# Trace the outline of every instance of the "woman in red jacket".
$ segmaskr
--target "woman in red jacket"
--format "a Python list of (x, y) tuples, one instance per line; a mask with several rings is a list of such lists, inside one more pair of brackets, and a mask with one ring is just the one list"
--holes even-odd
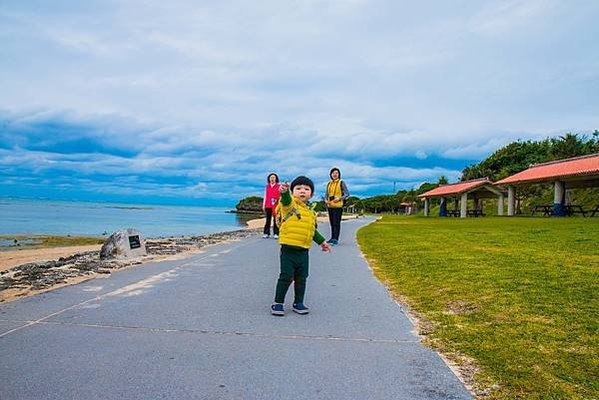
[[(263, 238), (267, 238), (270, 237), (270, 232), (271, 220), (275, 221), (273, 217), (276, 208), (279, 202), (280, 195), (279, 186), (279, 176), (275, 173), (270, 173), (267, 178), (267, 183), (264, 196), (263, 209), (266, 215), (266, 222), (264, 228), (264, 233)], [(279, 230), (278, 226), (274, 222), (273, 230), (274, 238), (278, 238)]]

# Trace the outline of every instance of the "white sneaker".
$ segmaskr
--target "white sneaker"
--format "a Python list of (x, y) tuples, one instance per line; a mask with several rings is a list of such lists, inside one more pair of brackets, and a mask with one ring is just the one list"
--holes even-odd
[(278, 239), (279, 237), (279, 235), (278, 234), (274, 234), (273, 237), (274, 239)]
[(265, 239), (270, 237), (270, 235), (269, 234), (265, 234), (261, 237), (264, 238), (265, 238)]

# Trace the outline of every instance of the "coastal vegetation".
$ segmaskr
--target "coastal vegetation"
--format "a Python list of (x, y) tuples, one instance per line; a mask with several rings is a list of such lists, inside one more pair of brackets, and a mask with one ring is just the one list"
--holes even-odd
[(0, 235), (0, 251), (7, 250), (44, 248), (53, 247), (80, 246), (87, 245), (104, 244), (105, 238), (84, 236), (67, 236), (45, 235), (33, 235), (29, 236), (25, 235)]
[(428, 345), (439, 350), (474, 378), (476, 392), (490, 399), (599, 399), (598, 323), (599, 307), (598, 287), (599, 277), (599, 219), (579, 218), (498, 218), (458, 219), (427, 218), (389, 215), (357, 232), (359, 243), (379, 279), (418, 316), (420, 331)]
[(263, 202), (263, 198), (258, 196), (251, 196), (240, 200), (236, 206), (236, 213), (257, 214), (263, 214), (262, 206)]

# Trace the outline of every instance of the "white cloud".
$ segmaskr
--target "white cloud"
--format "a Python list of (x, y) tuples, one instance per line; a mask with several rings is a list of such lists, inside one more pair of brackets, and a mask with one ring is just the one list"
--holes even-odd
[(510, 0), (492, 4), (488, 8), (484, 8), (471, 19), (470, 23), (470, 27), (473, 31), (490, 35), (499, 35), (512, 34), (523, 29), (535, 28), (538, 21), (542, 21), (548, 14), (552, 13), (557, 4), (555, 0), (528, 0), (524, 2), (516, 0)]
[[(51, 7), (10, 0), (0, 9), (0, 38), (5, 45), (0, 70), (0, 108), (11, 122), (12, 132), (21, 132), (49, 121), (76, 127), (53, 135), (19, 136), (11, 140), (13, 149), (0, 160), (12, 169), (21, 164), (40, 173), (56, 168), (76, 170), (83, 174), (117, 173), (121, 171), (194, 181), (170, 188), (196, 194), (215, 190), (229, 179), (242, 191), (243, 182), (262, 181), (265, 172), (275, 169), (290, 177), (304, 172), (324, 181), (331, 165), (339, 165), (364, 193), (379, 190), (397, 177), (404, 184), (436, 179), (441, 174), (456, 176), (455, 160), (481, 159), (501, 145), (517, 139), (539, 138), (567, 131), (589, 131), (599, 127), (597, 71), (599, 49), (592, 40), (599, 35), (596, 19), (599, 4), (579, 1), (575, 6), (551, 0), (488, 2), (459, 2), (357, 1), (245, 2), (205, 3), (186, 0), (165, 3), (160, 1), (78, 2), (67, 0), (53, 2)], [(51, 143), (88, 142), (100, 155), (58, 155)], [(417, 169), (409, 165), (387, 166), (399, 158), (419, 160)], [(445, 157), (453, 167), (425, 162), (433, 157)], [(34, 140), (38, 147), (31, 152), (17, 150), (31, 147)]]

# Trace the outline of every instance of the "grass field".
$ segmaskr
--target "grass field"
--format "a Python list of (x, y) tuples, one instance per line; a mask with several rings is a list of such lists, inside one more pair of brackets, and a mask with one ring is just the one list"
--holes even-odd
[(459, 364), (476, 368), (473, 373), (478, 393), (487, 395), (489, 399), (599, 399), (599, 218), (502, 218), (454, 219), (386, 216), (379, 221), (360, 230), (357, 235), (361, 247), (378, 277), (421, 318), (425, 343), (437, 349)]

